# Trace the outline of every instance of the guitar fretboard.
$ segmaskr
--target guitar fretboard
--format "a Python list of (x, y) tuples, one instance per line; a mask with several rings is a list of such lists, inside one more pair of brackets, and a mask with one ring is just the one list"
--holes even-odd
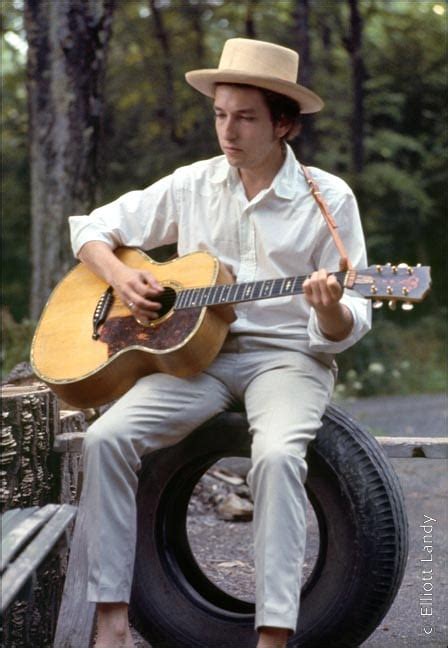
[[(173, 308), (180, 309), (186, 309), (226, 304), (233, 304), (258, 300), (301, 294), (303, 290), (303, 283), (309, 276), (300, 276), (265, 280), (243, 283), (218, 285), (181, 290), (177, 294)], [(346, 272), (335, 272), (337, 280), (342, 283)]]

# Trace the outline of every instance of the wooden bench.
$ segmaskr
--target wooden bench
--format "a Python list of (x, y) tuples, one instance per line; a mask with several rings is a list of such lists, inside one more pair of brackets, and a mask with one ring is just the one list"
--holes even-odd
[(70, 523), (76, 516), (76, 506), (49, 504), (41, 508), (33, 507), (22, 509), (12, 509), (1, 515), (2, 531), (1, 554), (0, 564), (2, 592), (1, 611), (2, 615), (14, 601), (55, 546)]
[(62, 579), (68, 552), (68, 529), (75, 517), (77, 509), (70, 505), (49, 504), (42, 507), (35, 506), (22, 509), (11, 509), (1, 515), (2, 530), (1, 557), (1, 583), (2, 645), (11, 646), (52, 645), (62, 586)]

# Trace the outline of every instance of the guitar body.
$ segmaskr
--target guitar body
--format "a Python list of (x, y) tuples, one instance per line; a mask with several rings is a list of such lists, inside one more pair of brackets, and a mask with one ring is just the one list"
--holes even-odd
[[(78, 407), (98, 406), (120, 397), (142, 376), (156, 372), (161, 372), (183, 377), (194, 375), (206, 368), (218, 354), (228, 332), (228, 322), (211, 308), (192, 308), (184, 310), (171, 310), (150, 326), (139, 324), (127, 306), (115, 296), (104, 323), (98, 328), (98, 339), (93, 339), (93, 317), (98, 304), (108, 286), (83, 264), (79, 264), (56, 286), (47, 303), (37, 327), (32, 344), (31, 361), (35, 373), (69, 404)], [(206, 252), (196, 252), (166, 263), (157, 263), (140, 251), (130, 248), (120, 248), (115, 251), (119, 259), (132, 268), (149, 270), (163, 286), (176, 290), (229, 282), (229, 277), (216, 258)]]

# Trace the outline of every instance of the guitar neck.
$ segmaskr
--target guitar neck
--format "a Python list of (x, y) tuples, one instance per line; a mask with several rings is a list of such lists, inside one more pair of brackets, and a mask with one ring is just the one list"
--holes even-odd
[[(272, 279), (243, 283), (227, 284), (182, 290), (178, 292), (174, 305), (174, 309), (188, 309), (209, 306), (240, 303), (273, 298), (295, 295), (303, 293), (303, 284), (309, 275)], [(337, 272), (333, 273), (342, 285), (347, 272)]]

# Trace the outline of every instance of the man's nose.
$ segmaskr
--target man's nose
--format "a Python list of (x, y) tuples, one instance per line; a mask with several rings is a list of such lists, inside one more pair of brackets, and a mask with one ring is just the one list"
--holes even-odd
[(225, 139), (230, 140), (234, 139), (237, 135), (236, 130), (236, 126), (235, 122), (232, 118), (228, 118), (225, 123), (224, 126), (224, 135)]

